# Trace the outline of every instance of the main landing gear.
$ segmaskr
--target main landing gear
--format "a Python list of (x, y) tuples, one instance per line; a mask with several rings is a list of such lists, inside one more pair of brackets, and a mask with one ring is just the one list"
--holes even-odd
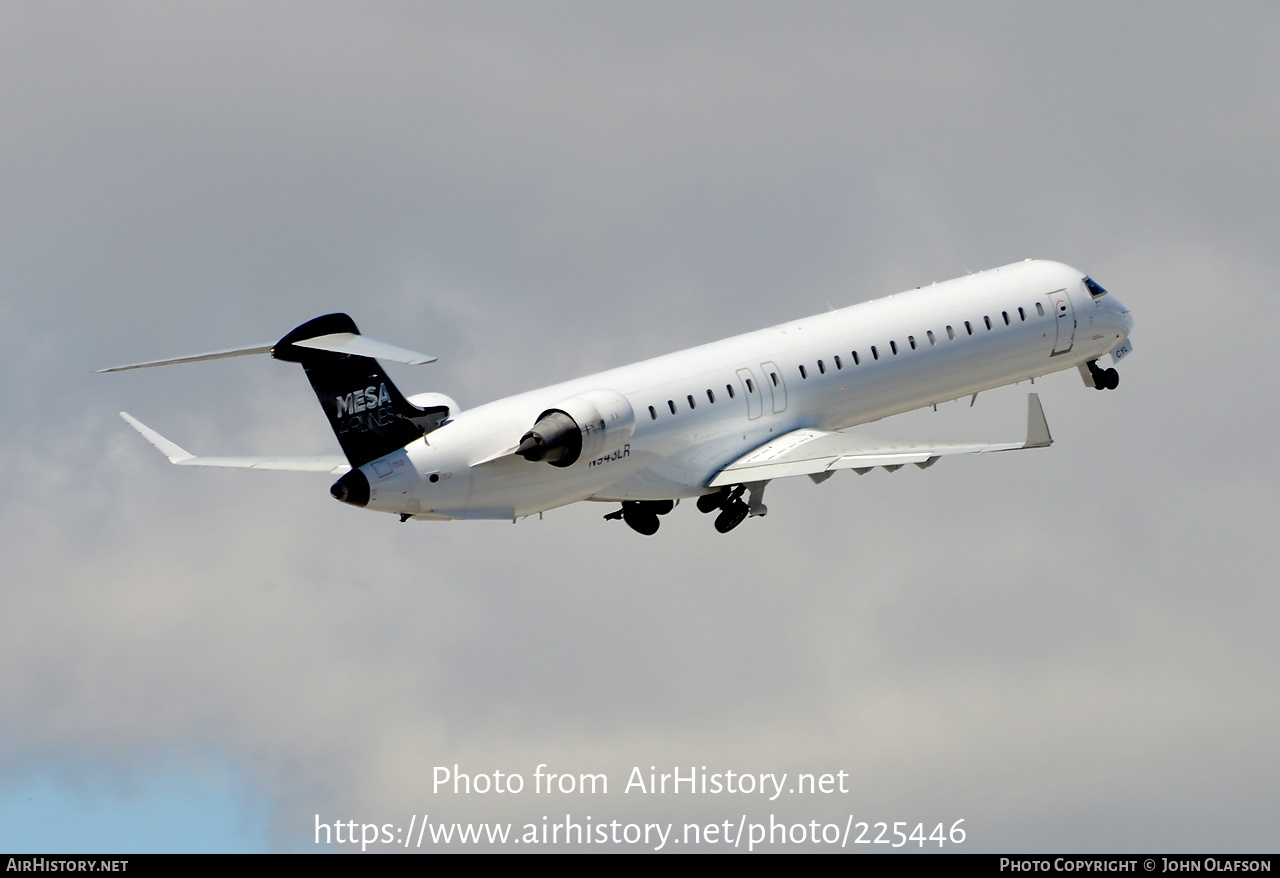
[(1119, 374), (1115, 368), (1102, 369), (1097, 364), (1097, 360), (1090, 360), (1085, 365), (1094, 388), (1098, 390), (1115, 390), (1119, 383)]
[[(699, 512), (708, 513), (719, 509), (720, 513), (715, 520), (715, 528), (720, 533), (727, 533), (735, 528), (749, 516), (762, 516), (768, 513), (762, 501), (763, 492), (766, 482), (761, 482), (748, 485), (726, 486), (715, 493), (700, 496), (697, 501)], [(741, 497), (749, 490), (750, 494), (746, 503)]]
[[(721, 533), (729, 533), (747, 518), (766, 515), (767, 508), (762, 501), (766, 481), (724, 487), (713, 493), (700, 496), (696, 502), (697, 508), (704, 514), (719, 510), (715, 523), (716, 530)], [(660, 528), (659, 516), (668, 514), (675, 506), (676, 500), (658, 501), (623, 501), (622, 508), (604, 516), (604, 520), (621, 520), (634, 530), (644, 535), (653, 535)]]
[(745, 491), (745, 486), (739, 485), (735, 487), (725, 486), (715, 493), (700, 496), (697, 501), (697, 507), (703, 514), (721, 510), (715, 521), (715, 528), (720, 533), (728, 533), (748, 517), (750, 508), (741, 498)]
[(669, 514), (675, 505), (675, 501), (671, 500), (661, 501), (624, 501), (621, 509), (604, 516), (605, 520), (622, 520), (635, 531), (647, 536), (655, 534), (661, 525), (657, 516)]

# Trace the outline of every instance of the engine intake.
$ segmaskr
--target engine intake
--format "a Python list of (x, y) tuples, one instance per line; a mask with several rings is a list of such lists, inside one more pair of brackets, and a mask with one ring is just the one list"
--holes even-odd
[(625, 396), (613, 390), (595, 390), (573, 397), (542, 413), (534, 425), (523, 437), (515, 453), (531, 461), (543, 461), (558, 467), (568, 467), (581, 460), (590, 461), (619, 449), (631, 438), (635, 428), (634, 411)]

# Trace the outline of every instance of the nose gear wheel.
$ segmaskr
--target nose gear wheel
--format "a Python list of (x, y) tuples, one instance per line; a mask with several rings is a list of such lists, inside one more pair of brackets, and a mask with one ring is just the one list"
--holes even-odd
[(1086, 365), (1096, 390), (1115, 390), (1119, 383), (1119, 373), (1115, 368), (1101, 369), (1095, 361), (1088, 361)]

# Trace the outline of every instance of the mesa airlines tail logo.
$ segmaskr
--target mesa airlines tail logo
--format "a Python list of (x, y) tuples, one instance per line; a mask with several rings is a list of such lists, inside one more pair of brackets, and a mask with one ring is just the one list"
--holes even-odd
[(347, 394), (334, 397), (335, 407), (334, 428), (339, 435), (355, 432), (360, 433), (390, 426), (397, 420), (390, 395), (384, 382), (377, 387), (371, 386)]
[(372, 386), (340, 396), (335, 397), (336, 409), (336, 417), (340, 418), (351, 413), (357, 413), (376, 409), (380, 406), (392, 401), (384, 383), (375, 388)]

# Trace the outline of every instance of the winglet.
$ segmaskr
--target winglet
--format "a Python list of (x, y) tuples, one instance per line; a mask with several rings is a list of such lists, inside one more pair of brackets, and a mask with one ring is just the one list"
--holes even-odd
[(120, 416), (155, 447), (165, 454), (171, 463), (178, 464), (195, 459), (195, 455), (192, 454), (140, 422), (127, 413), (119, 412)]
[(1027, 438), (1022, 447), (1028, 448), (1049, 447), (1053, 442), (1043, 410), (1037, 394), (1031, 392), (1028, 396), (1028, 409)]

